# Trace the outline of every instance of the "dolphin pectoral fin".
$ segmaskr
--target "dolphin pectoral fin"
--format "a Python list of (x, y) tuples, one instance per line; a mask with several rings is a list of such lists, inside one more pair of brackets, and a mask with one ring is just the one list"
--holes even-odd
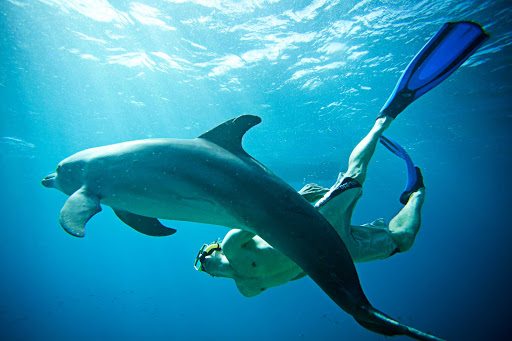
[(303, 272), (301, 273), (289, 281), (294, 281), (302, 278), (307, 276), (307, 273)]
[(151, 236), (168, 236), (173, 234), (177, 231), (175, 229), (166, 227), (159, 222), (158, 219), (137, 215), (126, 211), (118, 210), (114, 210), (114, 211), (118, 218), (126, 224), (134, 229), (139, 232)]
[(98, 197), (87, 192), (86, 188), (82, 187), (70, 196), (63, 207), (60, 213), (59, 221), (64, 230), (70, 234), (77, 237), (84, 237), (85, 225), (92, 216), (101, 211), (100, 202)]

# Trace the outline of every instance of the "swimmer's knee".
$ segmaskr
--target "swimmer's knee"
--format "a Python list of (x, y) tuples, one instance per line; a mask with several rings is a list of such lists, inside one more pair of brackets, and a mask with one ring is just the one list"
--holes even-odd
[(356, 176), (351, 176), (351, 178), (355, 180), (360, 184), (362, 185), (365, 181), (366, 177), (366, 173), (360, 173), (358, 174), (354, 175)]
[(397, 247), (400, 252), (405, 252), (409, 250), (412, 246), (414, 243), (416, 237), (416, 233), (409, 231), (402, 231), (398, 232), (392, 233), (392, 237)]
[(366, 171), (361, 167), (349, 167), (349, 168), (345, 174), (344, 175), (345, 177), (349, 177), (355, 180), (360, 184), (362, 185), (364, 183), (366, 176)]

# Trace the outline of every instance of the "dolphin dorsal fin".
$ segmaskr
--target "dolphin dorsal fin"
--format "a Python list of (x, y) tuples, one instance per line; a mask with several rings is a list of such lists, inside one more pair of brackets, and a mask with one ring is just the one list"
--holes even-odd
[(242, 138), (249, 129), (261, 122), (261, 118), (254, 115), (243, 115), (227, 121), (210, 130), (199, 136), (201, 138), (216, 144), (225, 149), (235, 154), (245, 153), (241, 144)]

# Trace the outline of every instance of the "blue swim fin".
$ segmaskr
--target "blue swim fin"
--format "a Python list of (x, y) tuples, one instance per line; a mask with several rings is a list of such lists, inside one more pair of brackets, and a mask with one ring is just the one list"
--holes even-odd
[(417, 190), (421, 187), (424, 187), (422, 174), (418, 167), (415, 166), (412, 160), (408, 154), (403, 147), (402, 147), (396, 142), (382, 135), (380, 138), (380, 142), (389, 150), (396, 155), (404, 160), (406, 164), (407, 168), (407, 172), (408, 178), (406, 187), (400, 198), (400, 202), (405, 205), (409, 198), (412, 193)]
[(489, 36), (480, 25), (473, 22), (465, 21), (459, 22), (451, 22), (444, 24), (435, 36), (429, 40), (426, 44), (413, 59), (404, 71), (393, 92), (381, 110), (378, 117), (388, 116), (394, 118), (410, 104), (418, 98), (439, 84), (449, 76), (471, 56), (483, 43)]

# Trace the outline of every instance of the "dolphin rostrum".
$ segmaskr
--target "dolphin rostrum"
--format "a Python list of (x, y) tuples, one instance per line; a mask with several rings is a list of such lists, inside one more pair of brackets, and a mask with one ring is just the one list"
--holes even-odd
[(83, 238), (86, 221), (101, 210), (100, 203), (111, 207), (121, 220), (138, 231), (149, 235), (160, 236), (173, 234), (175, 230), (164, 227), (157, 219), (180, 220), (226, 226), (230, 228), (241, 228), (256, 234), (294, 261), (330, 296), (337, 305), (350, 314), (363, 326), (375, 332), (386, 335), (406, 335), (421, 340), (441, 340), (436, 337), (407, 326), (398, 322), (374, 308), (367, 299), (361, 288), (356, 270), (346, 247), (334, 229), (323, 216), (291, 187), (243, 150), (241, 140), (248, 129), (262, 122), (258, 116), (244, 115), (226, 122), (194, 139), (152, 139), (127, 142), (84, 150), (69, 157), (60, 162), (56, 172), (46, 177), (42, 182), (43, 186), (55, 188), (70, 196), (60, 212), (60, 223), (67, 233)]

